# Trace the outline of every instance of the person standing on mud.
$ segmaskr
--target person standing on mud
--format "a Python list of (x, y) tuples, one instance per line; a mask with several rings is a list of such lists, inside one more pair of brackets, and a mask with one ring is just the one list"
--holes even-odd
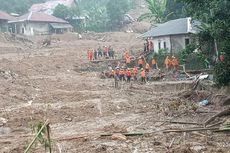
[(130, 67), (130, 64), (131, 60), (129, 54), (127, 54), (125, 58), (127, 68), (128, 67)]
[(145, 71), (142, 67), (141, 72), (141, 82), (147, 83), (146, 82), (146, 78)]
[(138, 65), (140, 69), (143, 68), (143, 61), (141, 55), (138, 60)]
[(102, 50), (100, 46), (99, 47), (97, 50), (98, 50), (98, 58), (102, 58)]
[(157, 69), (157, 66), (155, 58), (153, 56), (152, 63), (152, 69)]
[(176, 57), (174, 55), (173, 57), (172, 64), (174, 68), (174, 72), (173, 70), (174, 74), (177, 70), (178, 65), (178, 61)]
[(94, 49), (93, 52), (94, 56), (94, 60), (97, 60), (98, 52), (97, 54), (97, 49)]
[(165, 62), (163, 63), (165, 63), (166, 71), (169, 72), (169, 70), (171, 62), (169, 58), (169, 56), (166, 56)]
[(131, 72), (129, 68), (128, 69), (126, 73), (127, 82), (130, 82), (131, 78)]
[(138, 70), (139, 69), (135, 66), (133, 69), (133, 75), (135, 82), (137, 80)]
[(125, 81), (125, 77), (124, 70), (122, 68), (119, 72), (119, 77), (120, 81)]
[(150, 68), (150, 67), (149, 63), (146, 63), (145, 70), (147, 72), (149, 72)]

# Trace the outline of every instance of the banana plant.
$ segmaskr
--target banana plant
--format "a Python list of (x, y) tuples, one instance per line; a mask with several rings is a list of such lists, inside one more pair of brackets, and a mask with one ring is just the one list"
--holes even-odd
[(138, 21), (143, 21), (141, 20), (149, 19), (151, 23), (162, 23), (166, 21), (167, 21), (168, 16), (169, 16), (174, 12), (168, 13), (170, 14), (165, 14), (166, 10), (166, 6), (167, 0), (145, 0), (148, 6), (148, 8), (150, 12), (143, 14), (138, 18)]

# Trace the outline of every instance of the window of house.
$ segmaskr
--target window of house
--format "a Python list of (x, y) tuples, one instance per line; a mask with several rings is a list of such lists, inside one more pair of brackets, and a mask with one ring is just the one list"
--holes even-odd
[(164, 49), (168, 48), (166, 46), (166, 42), (164, 42)]
[(185, 41), (185, 46), (189, 45), (190, 41), (189, 38), (186, 38)]
[(22, 30), (22, 34), (24, 34), (25, 29), (23, 27)]
[(158, 45), (158, 49), (161, 49), (161, 42), (159, 40)]

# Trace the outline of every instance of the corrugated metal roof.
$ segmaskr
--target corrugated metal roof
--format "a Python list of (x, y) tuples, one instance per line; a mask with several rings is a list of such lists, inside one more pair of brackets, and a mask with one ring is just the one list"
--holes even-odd
[(31, 21), (38, 22), (43, 22), (58, 23), (68, 23), (68, 22), (62, 19), (55, 17), (54, 16), (39, 12), (31, 12), (29, 13), (28, 13), (17, 18), (16, 20), (10, 21), (10, 23), (17, 22)]
[[(51, 0), (44, 3), (33, 4), (29, 10), (29, 11), (38, 12), (52, 12), (51, 15), (53, 12), (53, 11), (58, 4), (61, 4), (66, 6), (71, 7), (71, 6), (74, 2), (74, 0), (53, 0), (51, 1)], [(47, 11), (48, 10), (50, 11)]]
[(73, 28), (70, 24), (58, 23), (50, 23), (51, 26), (55, 29), (62, 29), (69, 28)]
[(159, 24), (155, 27), (148, 31), (142, 35), (140, 36), (145, 38), (148, 37), (154, 37), (170, 35), (184, 34), (191, 33), (195, 33), (194, 28), (192, 23), (190, 23), (191, 19), (192, 18), (179, 18), (181, 19), (172, 20), (162, 24)]
[(15, 20), (15, 17), (12, 16), (6, 13), (7, 12), (0, 11), (0, 19), (2, 20), (6, 20), (10, 21), (11, 20)]

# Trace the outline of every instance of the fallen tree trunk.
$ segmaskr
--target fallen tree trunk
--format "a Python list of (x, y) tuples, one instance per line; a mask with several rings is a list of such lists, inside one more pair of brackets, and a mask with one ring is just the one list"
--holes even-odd
[(230, 115), (230, 108), (227, 109), (222, 111), (216, 114), (207, 120), (206, 120), (204, 124), (205, 126), (209, 124), (211, 122), (217, 117), (226, 116), (226, 115)]
[[(121, 133), (122, 135), (129, 136), (138, 136), (146, 134), (151, 134), (149, 133), (142, 133), (138, 132), (136, 133)], [(101, 134), (100, 136), (102, 137), (111, 136), (115, 133), (110, 133), (106, 134)]]
[(208, 128), (198, 128), (184, 129), (170, 130), (166, 130), (162, 132), (164, 133), (177, 132), (178, 133), (183, 132), (187, 132), (200, 131), (215, 130), (219, 130), (219, 128), (215, 127), (212, 127)]

